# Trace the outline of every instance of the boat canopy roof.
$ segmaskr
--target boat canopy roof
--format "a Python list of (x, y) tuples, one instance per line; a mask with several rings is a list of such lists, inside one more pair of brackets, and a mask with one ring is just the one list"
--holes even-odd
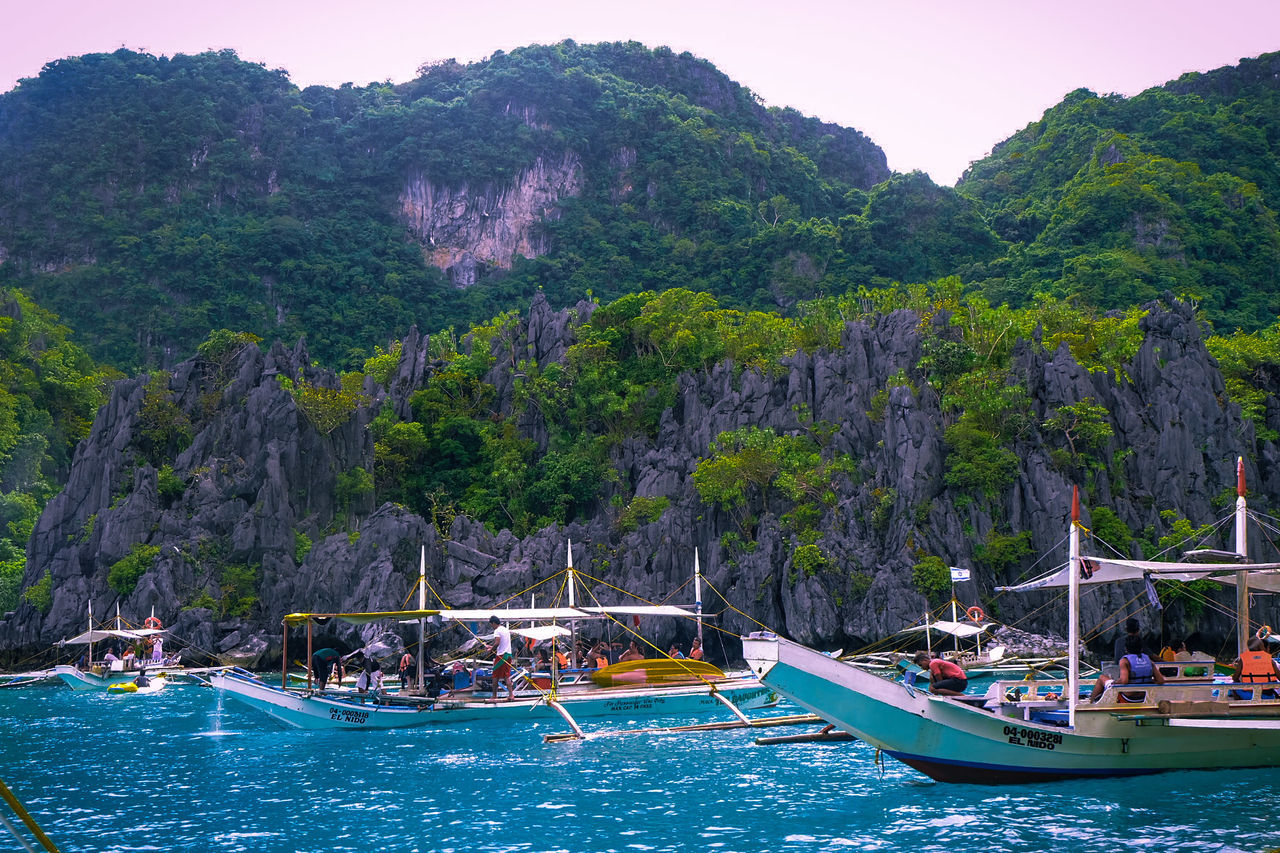
[(983, 623), (957, 622), (945, 620), (939, 620), (905, 629), (898, 633), (905, 633), (935, 630), (948, 635), (960, 638), (968, 638), (981, 634), (996, 623)]
[(76, 645), (96, 643), (111, 639), (117, 639), (136, 640), (145, 638), (156, 634), (163, 633), (162, 629), (94, 629), (61, 641), (66, 645)]
[(572, 634), (569, 629), (559, 625), (539, 625), (526, 628), (514, 628), (510, 630), (512, 634), (536, 641), (543, 641)]
[[(1091, 557), (1081, 557), (1081, 571), (1080, 584), (1085, 585), (1154, 579), (1181, 581), (1190, 581), (1205, 578), (1234, 586), (1237, 572), (1248, 572), (1247, 581), (1250, 588), (1260, 591), (1280, 592), (1280, 563), (1239, 563), (1223, 562), (1215, 563), (1146, 561)], [(1068, 563), (1044, 576), (1015, 586), (997, 587), (997, 591), (1021, 592), (1047, 588), (1067, 587), (1070, 582)]]
[(421, 619), (467, 622), (485, 622), (494, 614), (505, 622), (562, 622), (576, 620), (597, 620), (612, 617), (643, 616), (667, 616), (695, 618), (697, 614), (690, 610), (672, 605), (640, 605), (636, 604), (582, 607), (489, 608), (481, 609), (408, 610), (359, 613), (295, 613), (285, 616), (283, 621), (289, 625), (303, 624), (309, 620), (335, 619), (357, 625), (389, 620), (414, 621)]
[(283, 620), (285, 624), (291, 625), (302, 624), (310, 620), (335, 619), (352, 624), (362, 625), (378, 621), (393, 620), (414, 620), (433, 617), (442, 611), (434, 610), (415, 610), (372, 612), (332, 613), (295, 613), (286, 615)]

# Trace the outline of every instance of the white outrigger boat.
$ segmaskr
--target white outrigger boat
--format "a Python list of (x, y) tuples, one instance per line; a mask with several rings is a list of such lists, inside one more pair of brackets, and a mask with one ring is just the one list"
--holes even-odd
[[(167, 683), (185, 682), (207, 684), (203, 677), (225, 667), (189, 668), (181, 666), (176, 659), (94, 659), (94, 646), (106, 642), (117, 642), (128, 645), (142, 644), (164, 633), (163, 625), (153, 615), (147, 618), (144, 628), (126, 628), (117, 607), (114, 628), (93, 627), (92, 607), (90, 603), (88, 629), (80, 635), (61, 641), (60, 646), (84, 645), (88, 647), (85, 657), (86, 665), (58, 664), (48, 674), (62, 681), (77, 692), (92, 691), (99, 692), (125, 687), (114, 692), (154, 692)], [(161, 675), (164, 680), (150, 691), (127, 690), (144, 669), (153, 682)]]
[(1069, 563), (1048, 576), (1011, 589), (1024, 590), (1066, 586), (1069, 590), (1069, 657), (1067, 679), (1058, 682), (1036, 681), (1028, 692), (1026, 682), (996, 683), (983, 698), (937, 696), (875, 675), (774, 635), (759, 633), (744, 638), (744, 657), (762, 682), (813, 713), (939, 781), (993, 784), (1156, 773), (1170, 770), (1269, 767), (1280, 765), (1280, 683), (1214, 683), (1211, 664), (1200, 661), (1155, 664), (1166, 676), (1166, 684), (1109, 684), (1095, 703), (1081, 696), (1079, 681), (1078, 604), (1080, 585), (1160, 578), (1184, 581), (1204, 577), (1237, 587), (1238, 642), (1242, 651), (1249, 633), (1248, 590), (1280, 591), (1280, 563), (1247, 563), (1243, 463), (1238, 461), (1238, 494), (1235, 517), (1236, 552), (1239, 562), (1175, 563), (1117, 560), (1080, 556), (1078, 498), (1073, 502)]
[[(309, 729), (398, 728), (493, 720), (563, 719), (579, 737), (583, 735), (576, 719), (625, 715), (668, 716), (696, 714), (716, 709), (727, 710), (743, 721), (743, 710), (762, 707), (774, 701), (774, 692), (749, 675), (732, 676), (705, 662), (659, 658), (618, 664), (596, 670), (574, 669), (560, 671), (553, 656), (549, 672), (513, 672), (513, 683), (520, 682), (513, 699), (499, 698), (500, 690), (453, 689), (432, 695), (427, 691), (372, 694), (318, 689), (312, 683), (294, 688), (283, 670), (277, 684), (240, 669), (213, 674), (213, 687), (290, 725)], [(576, 634), (576, 624), (645, 616), (666, 616), (696, 619), (701, 629), (700, 587), (695, 611), (668, 605), (577, 606), (574, 602), (574, 577), (570, 557), (568, 586), (570, 606), (487, 610), (430, 610), (425, 608), (425, 556), (420, 569), (419, 610), (369, 613), (298, 613), (284, 617), (283, 660), (288, 661), (288, 635), (291, 626), (306, 625), (308, 661), (312, 655), (312, 626), (315, 621), (340, 620), (354, 625), (380, 621), (418, 621), (421, 650), (427, 622), (481, 623), (496, 614), (509, 624), (529, 623), (529, 627), (511, 627), (512, 636), (537, 641)], [(419, 654), (417, 685), (424, 685), (423, 659)]]

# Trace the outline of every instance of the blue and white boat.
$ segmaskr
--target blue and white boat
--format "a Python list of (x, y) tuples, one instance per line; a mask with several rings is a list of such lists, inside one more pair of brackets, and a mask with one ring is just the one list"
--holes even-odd
[(1214, 684), (1211, 667), (1196, 661), (1157, 664), (1170, 675), (1164, 684), (1109, 684), (1095, 703), (1082, 696), (1079, 683), (1078, 601), (1080, 585), (1158, 578), (1181, 580), (1208, 578), (1236, 587), (1241, 649), (1248, 634), (1248, 590), (1280, 591), (1280, 563), (1246, 563), (1243, 462), (1238, 462), (1238, 493), (1235, 522), (1238, 562), (1174, 563), (1116, 560), (1080, 556), (1078, 500), (1073, 507), (1069, 559), (1065, 568), (1016, 588), (1024, 590), (1061, 586), (1069, 588), (1069, 675), (1063, 682), (1035, 682), (1035, 691), (1018, 692), (1026, 683), (999, 683), (984, 697), (944, 697), (882, 678), (770, 633), (744, 637), (744, 658), (761, 681), (802, 707), (941, 782), (1009, 783), (1142, 774), (1188, 769), (1271, 767), (1280, 765), (1280, 683)]
[[(555, 664), (545, 673), (522, 672), (513, 700), (493, 695), (501, 690), (478, 691), (472, 686), (435, 693), (427, 691), (374, 694), (322, 689), (313, 684), (290, 686), (286, 673), (271, 682), (245, 671), (216, 672), (210, 680), (214, 688), (289, 725), (311, 729), (399, 728), (490, 720), (531, 721), (541, 719), (562, 719), (580, 737), (579, 719), (620, 716), (682, 716), (715, 710), (728, 711), (745, 721), (744, 711), (774, 703), (776, 695), (750, 674), (728, 675), (706, 662), (657, 658), (612, 666), (595, 672), (578, 670), (562, 673)], [(420, 564), (419, 610), (366, 613), (297, 613), (284, 617), (283, 660), (288, 661), (289, 628), (306, 626), (308, 661), (312, 654), (312, 624), (336, 620), (359, 625), (378, 621), (419, 622), (419, 648), (423, 648), (426, 622), (482, 623), (495, 613), (511, 624), (511, 635), (534, 642), (574, 635), (578, 623), (622, 624), (634, 618), (657, 616), (695, 619), (701, 629), (701, 610), (662, 605), (579, 606), (575, 603), (572, 561), (568, 568), (569, 607), (468, 610), (425, 610), (425, 555)], [(417, 685), (426, 684), (420, 654)]]

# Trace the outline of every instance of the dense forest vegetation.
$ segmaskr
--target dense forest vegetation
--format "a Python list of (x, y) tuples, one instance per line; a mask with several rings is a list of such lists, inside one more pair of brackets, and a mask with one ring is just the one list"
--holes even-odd
[[(936, 186), (923, 174), (889, 175), (882, 152), (858, 132), (761, 104), (701, 59), (629, 43), (585, 46), (568, 42), (501, 53), (476, 64), (436, 63), (408, 83), (297, 89), (283, 73), (241, 61), (231, 52), (160, 58), (124, 51), (59, 60), (0, 99), (0, 283), (23, 288), (77, 331), (93, 355), (127, 370), (186, 357), (212, 328), (238, 328), (266, 338), (307, 336), (311, 351), (327, 363), (348, 367), (410, 326), (461, 331), (544, 292), (554, 306), (676, 286), (711, 293), (727, 307), (794, 313), (799, 303), (855, 288), (926, 282), (954, 274), (993, 303), (1028, 304), (1043, 292), (1106, 308), (1125, 308), (1169, 291), (1194, 298), (1217, 329), (1254, 331), (1271, 324), (1280, 306), (1279, 159), (1274, 55), (1179, 80), (1130, 99), (1078, 91), (974, 165), (956, 189)], [(397, 214), (397, 194), (415, 173), (442, 187), (505, 187), (537, 158), (569, 152), (581, 160), (582, 186), (538, 224), (549, 250), (460, 289), (426, 259)]]

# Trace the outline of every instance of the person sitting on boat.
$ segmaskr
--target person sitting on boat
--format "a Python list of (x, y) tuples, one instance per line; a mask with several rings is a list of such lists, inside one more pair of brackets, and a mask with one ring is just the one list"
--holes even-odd
[[(324, 690), (330, 677), (336, 666), (341, 668), (341, 654), (333, 648), (323, 648), (313, 653), (311, 660), (312, 677), (318, 689)], [(341, 679), (341, 675), (339, 675), (339, 684)]]
[(1142, 645), (1140, 637), (1131, 634), (1125, 638), (1125, 653), (1119, 660), (1119, 675), (1115, 682), (1119, 684), (1148, 684), (1153, 683), (1162, 684), (1166, 681), (1164, 676), (1155, 665), (1150, 656), (1142, 652)]
[(558, 668), (565, 669), (569, 667), (569, 660), (567, 656), (558, 645), (554, 647), (554, 652)]
[(513, 658), (510, 630), (506, 627), (496, 615), (491, 615), (489, 621), (494, 633), (494, 643), (493, 693), (496, 701), (497, 685), (500, 679), (505, 683), (509, 701), (514, 699), (511, 662)]
[(139, 675), (135, 678), (133, 683), (140, 688), (150, 686), (150, 678), (147, 676), (145, 667), (139, 671)]
[(643, 660), (645, 656), (640, 647), (637, 640), (631, 640), (627, 651), (622, 654), (619, 658), (620, 662), (624, 662), (638, 660)]
[(1266, 649), (1265, 640), (1255, 637), (1248, 641), (1246, 651), (1236, 658), (1232, 665), (1235, 673), (1235, 681), (1239, 683), (1266, 683), (1280, 681), (1280, 671), (1275, 660)]
[(109, 648), (104, 656), (103, 660), (108, 663), (115, 662), (121, 659), (115, 654), (113, 650)]
[(122, 660), (123, 661), (124, 669), (132, 669), (136, 659), (135, 651), (130, 647), (125, 650)]
[(928, 671), (930, 676), (930, 692), (936, 695), (952, 696), (964, 694), (967, 684), (967, 675), (961, 667), (952, 662), (939, 658), (932, 658), (928, 651), (920, 651), (915, 656), (914, 661), (917, 666)]
[(700, 639), (695, 637), (692, 642), (691, 649), (688, 658), (694, 660), (703, 660), (704, 654), (702, 647), (702, 643)]
[(1113, 645), (1113, 660), (1119, 662), (1127, 652), (1127, 643), (1130, 637), (1135, 638), (1138, 642), (1138, 651), (1141, 652), (1141, 644), (1140, 625), (1137, 619), (1133, 618), (1127, 618), (1125, 628), (1125, 633), (1117, 637)]
[(679, 659), (686, 659), (682, 652), (678, 643), (673, 643), (667, 653), (669, 658), (678, 660)]
[(610, 665), (608, 658), (607, 645), (602, 641), (597, 643), (592, 647), (587, 656), (587, 660), (597, 669), (602, 669)]

